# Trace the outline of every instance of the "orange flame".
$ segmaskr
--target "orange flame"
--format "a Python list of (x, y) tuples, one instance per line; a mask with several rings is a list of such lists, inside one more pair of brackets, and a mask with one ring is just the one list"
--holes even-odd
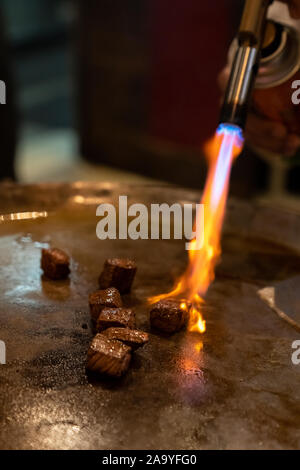
[(201, 306), (204, 302), (203, 297), (214, 278), (215, 266), (221, 254), (221, 248), (220, 241), (228, 193), (229, 180), (232, 163), (242, 150), (243, 140), (241, 131), (238, 127), (229, 125), (221, 125), (212, 139), (206, 144), (205, 149), (209, 166), (207, 178), (201, 202), (204, 206), (204, 241), (202, 247), (198, 248), (196, 238), (191, 243), (191, 249), (189, 253), (189, 263), (185, 272), (171, 292), (153, 297), (148, 300), (153, 303), (166, 298), (179, 298), (184, 299), (181, 304), (181, 308), (188, 309), (186, 301), (191, 303), (189, 322), (189, 331), (205, 332), (206, 324), (201, 313)]

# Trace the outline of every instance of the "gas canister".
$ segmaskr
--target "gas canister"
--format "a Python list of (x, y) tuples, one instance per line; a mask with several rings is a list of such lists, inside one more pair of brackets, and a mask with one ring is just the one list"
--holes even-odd
[(258, 72), (253, 93), (252, 105), (257, 113), (271, 120), (283, 123), (288, 129), (290, 133), (300, 134), (300, 104), (296, 104), (299, 100), (291, 99), (297, 95), (300, 99), (300, 92), (297, 93), (297, 86), (299, 89), (300, 71), (300, 33), (292, 27), (272, 21), (268, 21)]

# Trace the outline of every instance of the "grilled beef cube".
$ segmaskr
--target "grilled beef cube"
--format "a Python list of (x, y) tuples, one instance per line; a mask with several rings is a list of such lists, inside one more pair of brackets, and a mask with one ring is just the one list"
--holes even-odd
[(150, 311), (150, 322), (152, 327), (158, 330), (168, 333), (173, 333), (180, 330), (184, 326), (186, 325), (188, 318), (190, 306), (185, 302), (186, 307), (182, 307), (182, 302), (174, 299), (166, 299), (160, 301), (153, 305)]
[(53, 280), (58, 280), (67, 278), (70, 272), (69, 264), (70, 262), (69, 256), (63, 251), (56, 248), (50, 249), (42, 249), (41, 262), (41, 267), (43, 270), (46, 277)]
[(135, 261), (127, 259), (112, 258), (105, 261), (103, 270), (99, 277), (99, 286), (101, 289), (105, 289), (109, 287), (114, 287), (118, 289), (121, 294), (125, 294), (130, 292), (131, 288), (135, 275), (137, 267)]
[(149, 335), (142, 331), (138, 330), (134, 330), (127, 328), (115, 327), (111, 327), (102, 332), (106, 336), (110, 339), (114, 340), (118, 340), (135, 350), (144, 345), (149, 341)]
[(105, 290), (99, 290), (89, 295), (89, 303), (91, 315), (94, 321), (98, 321), (97, 320), (102, 310), (106, 307), (117, 308), (122, 307), (122, 300), (119, 291), (115, 288), (109, 288)]
[(110, 339), (102, 334), (97, 334), (93, 340), (88, 351), (87, 360), (87, 368), (92, 371), (116, 377), (119, 377), (127, 371), (131, 358), (131, 348), (119, 341)]
[(130, 329), (135, 328), (135, 315), (133, 310), (124, 308), (103, 308), (98, 318), (96, 328), (98, 332), (100, 332), (106, 329), (111, 327), (130, 328)]

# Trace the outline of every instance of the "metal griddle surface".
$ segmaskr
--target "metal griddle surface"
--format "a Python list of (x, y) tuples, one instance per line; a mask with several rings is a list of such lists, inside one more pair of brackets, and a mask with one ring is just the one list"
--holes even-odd
[[(300, 336), (278, 317), (257, 295), (258, 288), (277, 282), (289, 280), (300, 274), (300, 216), (234, 201), (229, 204), (223, 244), (224, 251), (222, 264), (218, 268), (217, 279), (209, 290), (205, 311), (208, 331), (202, 336), (184, 332), (168, 337), (152, 334), (148, 346), (136, 353), (128, 374), (121, 380), (100, 379), (86, 374), (85, 363), (87, 348), (93, 336), (87, 304), (88, 293), (97, 288), (97, 278), (106, 257), (116, 255), (136, 258), (138, 271), (133, 293), (124, 297), (124, 304), (136, 308), (138, 327), (149, 332), (147, 296), (168, 290), (185, 267), (186, 255), (183, 241), (98, 241), (95, 232), (97, 220), (95, 210), (97, 203), (115, 201), (119, 194), (129, 194), (129, 202), (198, 202), (200, 194), (170, 187), (130, 187), (106, 184), (92, 185), (79, 183), (71, 185), (47, 185), (23, 187), (15, 185), (0, 185), (0, 213), (30, 210), (49, 210), (49, 217), (45, 219), (1, 223), (0, 229), (0, 339), (7, 343), (7, 365), (0, 367), (0, 449), (219, 449), (244, 448), (275, 449), (300, 447), (300, 367), (291, 364), (291, 343)], [(42, 278), (39, 266), (41, 247), (48, 243), (66, 250), (72, 255), (72, 273), (69, 281), (51, 282)]]

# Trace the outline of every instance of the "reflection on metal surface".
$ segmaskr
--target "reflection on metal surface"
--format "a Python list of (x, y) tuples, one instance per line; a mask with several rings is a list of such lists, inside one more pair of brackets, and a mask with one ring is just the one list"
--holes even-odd
[(203, 350), (203, 343), (204, 342), (200, 341), (195, 345), (195, 349), (198, 353), (199, 352)]
[(78, 204), (85, 205), (97, 205), (103, 202), (103, 197), (86, 197), (81, 195), (77, 195), (71, 198), (71, 202)]
[(99, 190), (112, 190), (118, 186), (116, 183), (106, 182), (99, 182), (101, 183), (93, 182), (94, 183), (82, 181), (76, 181), (78, 182), (74, 182), (70, 185), (72, 188), (81, 190), (83, 189), (87, 189), (92, 190), (90, 189)]
[(181, 346), (181, 353), (177, 362), (178, 370), (175, 381), (177, 391), (181, 401), (192, 406), (195, 406), (207, 402), (210, 398), (211, 389), (208, 383), (208, 379), (205, 374), (204, 356), (203, 347), (203, 342), (199, 340), (199, 336), (192, 333), (186, 335)]
[(23, 212), (6, 214), (0, 215), (0, 222), (12, 221), (19, 220), (36, 219), (41, 218), (45, 218), (49, 215), (47, 211), (38, 212), (34, 211), (35, 212)]

